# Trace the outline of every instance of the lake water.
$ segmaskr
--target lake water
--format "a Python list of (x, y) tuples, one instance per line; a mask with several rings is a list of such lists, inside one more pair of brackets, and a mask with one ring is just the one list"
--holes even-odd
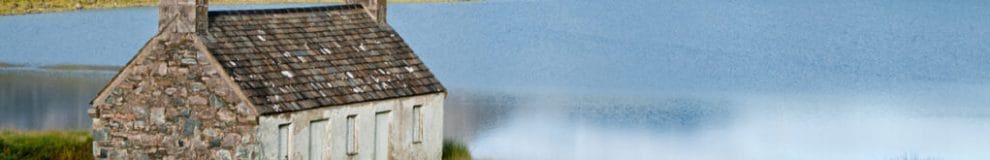
[[(865, 1), (861, 0), (758, 1), (660, 0), (597, 1), (585, 0), (496, 0), (480, 2), (389, 5), (389, 21), (450, 90), (445, 117), (445, 136), (466, 142), (475, 157), (494, 159), (990, 159), (990, 44), (990, 1), (972, 0)], [(0, 62), (39, 66), (61, 64), (124, 65), (154, 32), (158, 10), (145, 7), (0, 17)], [(85, 110), (89, 100), (114, 73), (94, 71), (53, 71), (27, 68), (0, 69), (0, 126), (29, 129), (88, 128)], [(300, 5), (216, 6), (210, 9), (275, 7)]]

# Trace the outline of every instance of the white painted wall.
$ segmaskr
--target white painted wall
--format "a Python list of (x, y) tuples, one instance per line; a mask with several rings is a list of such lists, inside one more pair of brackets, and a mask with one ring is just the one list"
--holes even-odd
[[(387, 146), (389, 159), (440, 159), (442, 150), (443, 114), (443, 103), (447, 93), (431, 94), (352, 104), (261, 116), (259, 122), (257, 138), (261, 145), (261, 158), (266, 159), (277, 159), (278, 125), (289, 124), (289, 159), (294, 160), (325, 159), (374, 159), (376, 113), (389, 112), (386, 117), (377, 117), (380, 119), (384, 118), (389, 120), (387, 137), (389, 142)], [(346, 154), (346, 118), (350, 115), (356, 115), (357, 141), (357, 154), (351, 155)], [(413, 110), (414, 105), (422, 105), (420, 119), (422, 125), (422, 142), (418, 143), (413, 142)], [(325, 119), (324, 128), (312, 128), (310, 122)], [(309, 148), (312, 143), (323, 143), (328, 148)], [(324, 157), (309, 157), (310, 152), (321, 152)], [(309, 138), (311, 133), (323, 133), (327, 135), (317, 135), (313, 138)], [(314, 129), (322, 129), (322, 131), (310, 132)]]

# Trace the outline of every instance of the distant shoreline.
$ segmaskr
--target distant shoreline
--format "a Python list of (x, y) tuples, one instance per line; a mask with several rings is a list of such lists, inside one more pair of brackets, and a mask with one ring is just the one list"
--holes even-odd
[(119, 66), (99, 65), (53, 65), (49, 66), (44, 66), (40, 68), (55, 70), (87, 70), (106, 71), (118, 71), (123, 67)]
[(0, 62), (0, 68), (6, 68), (19, 67), (23, 67), (24, 65), (17, 64), (13, 64), (9, 63)]
[[(10, 0), (12, 1), (0, 4), (0, 16), (31, 14), (55, 12), (79, 10), (102, 9), (137, 7), (153, 6), (157, 5), (158, 0), (103, 0), (99, 1), (95, 0), (51, 0), (47, 1), (27, 0)], [(342, 3), (344, 0), (212, 0), (211, 3), (218, 4), (267, 4), (290, 3), (324, 3), (331, 2)], [(416, 3), (439, 2), (459, 2), (476, 1), (474, 0), (389, 0), (389, 2), (402, 3)]]
[(52, 70), (65, 70), (70, 71), (74, 70), (89, 71), (112, 71), (116, 72), (120, 70), (123, 66), (101, 65), (88, 65), (68, 64), (52, 65), (38, 66), (38, 67), (21, 64), (17, 64), (0, 62), (0, 69), (9, 68), (32, 68)]

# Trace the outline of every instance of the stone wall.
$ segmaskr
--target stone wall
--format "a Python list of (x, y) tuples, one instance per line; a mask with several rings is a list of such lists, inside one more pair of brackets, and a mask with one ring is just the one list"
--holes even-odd
[(232, 82), (221, 77), (220, 67), (206, 52), (193, 33), (172, 33), (166, 32), (154, 37), (97, 98), (89, 112), (93, 121), (94, 155), (100, 159), (251, 159), (257, 156), (258, 145), (255, 135), (257, 123), (257, 115), (255, 109), (241, 99), (231, 86)]

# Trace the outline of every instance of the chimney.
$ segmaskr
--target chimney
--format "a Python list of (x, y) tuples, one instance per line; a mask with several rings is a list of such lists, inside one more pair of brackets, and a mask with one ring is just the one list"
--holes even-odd
[(348, 4), (359, 4), (363, 6), (371, 15), (371, 17), (377, 21), (379, 23), (385, 24), (386, 22), (386, 6), (387, 0), (346, 0), (347, 5)]
[(205, 33), (207, 25), (208, 0), (160, 0), (159, 27), (159, 32), (190, 33), (196, 32)]

